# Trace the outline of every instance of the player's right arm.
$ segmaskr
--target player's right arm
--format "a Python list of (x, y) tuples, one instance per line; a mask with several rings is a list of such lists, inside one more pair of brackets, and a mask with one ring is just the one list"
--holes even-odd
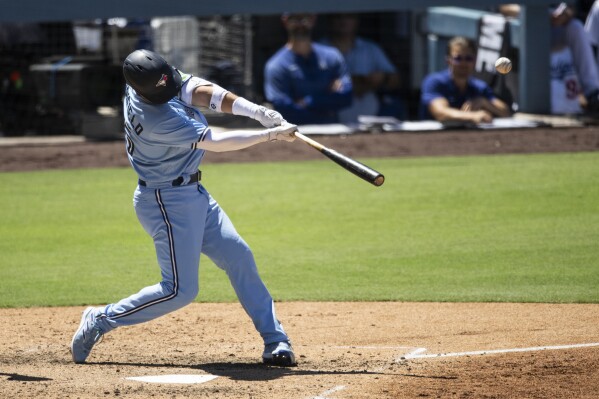
[(282, 115), (278, 112), (256, 104), (227, 90), (216, 84), (200, 78), (192, 77), (185, 84), (182, 89), (181, 97), (183, 101), (190, 105), (208, 108), (215, 112), (220, 112), (249, 117), (259, 122), (265, 127), (269, 128), (281, 125), (284, 121)]
[[(160, 123), (152, 129), (152, 139), (158, 144), (173, 146), (201, 149), (217, 152), (239, 150), (262, 142), (278, 140), (292, 141), (296, 138), (293, 133), (297, 130), (297, 126), (288, 123), (275, 111), (261, 107), (257, 110), (258, 115), (262, 115), (264, 124), (279, 124), (263, 130), (244, 130), (215, 133), (203, 121), (190, 117), (182, 117), (173, 111), (168, 118), (163, 114)], [(181, 99), (184, 103), (195, 106), (208, 107), (219, 112), (227, 112), (236, 114), (240, 101), (250, 102), (204, 79), (192, 77), (185, 82), (181, 92)], [(260, 114), (261, 109), (275, 113)], [(252, 116), (256, 115), (255, 109), (251, 111)], [(275, 118), (280, 117), (280, 122)]]
[(259, 143), (278, 140), (291, 141), (295, 140), (295, 132), (298, 126), (284, 122), (281, 126), (260, 130), (236, 130), (215, 133), (203, 122), (190, 117), (183, 117), (174, 111), (168, 117), (163, 119), (160, 123), (156, 124), (146, 136), (150, 140), (156, 145), (161, 146), (197, 149), (201, 149), (216, 152), (234, 151), (252, 146)]

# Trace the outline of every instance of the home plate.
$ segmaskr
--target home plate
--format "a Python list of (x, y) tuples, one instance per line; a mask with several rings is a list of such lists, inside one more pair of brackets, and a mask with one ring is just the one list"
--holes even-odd
[(214, 375), (159, 375), (157, 376), (128, 377), (125, 379), (130, 380), (153, 383), (174, 384), (199, 384), (208, 382), (218, 377)]

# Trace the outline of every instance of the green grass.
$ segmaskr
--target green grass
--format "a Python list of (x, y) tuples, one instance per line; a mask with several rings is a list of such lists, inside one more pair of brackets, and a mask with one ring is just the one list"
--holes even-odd
[[(375, 189), (328, 161), (246, 164), (210, 164), (203, 167), (205, 185), (225, 209), (254, 252), (263, 278), (276, 300), (391, 301), (599, 302), (599, 153), (385, 159), (368, 159), (364, 162), (386, 174), (386, 185)], [(136, 184), (133, 172), (128, 168), (0, 174), (0, 307), (76, 305), (113, 302), (159, 280), (152, 242), (137, 221), (130, 201)], [(236, 301), (225, 275), (207, 259), (202, 257), (200, 301)]]

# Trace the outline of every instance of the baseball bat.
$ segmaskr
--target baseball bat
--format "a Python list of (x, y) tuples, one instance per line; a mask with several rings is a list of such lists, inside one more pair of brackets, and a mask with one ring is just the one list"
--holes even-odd
[(312, 147), (317, 150), (336, 163), (347, 170), (366, 181), (378, 187), (382, 185), (385, 180), (384, 175), (373, 169), (332, 149), (326, 147), (320, 143), (296, 131), (295, 136)]

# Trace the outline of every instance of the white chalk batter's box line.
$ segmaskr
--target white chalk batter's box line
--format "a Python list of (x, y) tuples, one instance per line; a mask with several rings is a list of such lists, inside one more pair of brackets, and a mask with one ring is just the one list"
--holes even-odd
[(427, 348), (416, 348), (395, 360), (398, 363), (407, 360), (422, 359), (456, 357), (471, 356), (478, 356), (500, 354), (530, 352), (554, 350), (562, 350), (584, 348), (595, 347), (599, 347), (599, 343), (585, 343), (581, 344), (562, 345), (548, 346), (541, 346), (521, 348), (496, 349), (488, 350), (483, 350), (460, 352), (453, 352), (430, 354), (425, 354)]
[[(511, 353), (555, 350), (560, 350), (595, 347), (599, 347), (599, 343), (584, 343), (582, 344), (561, 345), (551, 346), (541, 346), (521, 348), (516, 348), (459, 352), (455, 352), (431, 354), (425, 354), (426, 348), (419, 348), (403, 346), (334, 346), (331, 348), (348, 349), (391, 349), (395, 350), (400, 349), (411, 349), (408, 353), (395, 360), (397, 364), (406, 360), (419, 359), (452, 357), (485, 355)], [(346, 386), (340, 385), (325, 391), (316, 396), (311, 397), (310, 399), (330, 399), (328, 395), (338, 393), (346, 388)], [(376, 368), (375, 372), (383, 372), (388, 366)]]

